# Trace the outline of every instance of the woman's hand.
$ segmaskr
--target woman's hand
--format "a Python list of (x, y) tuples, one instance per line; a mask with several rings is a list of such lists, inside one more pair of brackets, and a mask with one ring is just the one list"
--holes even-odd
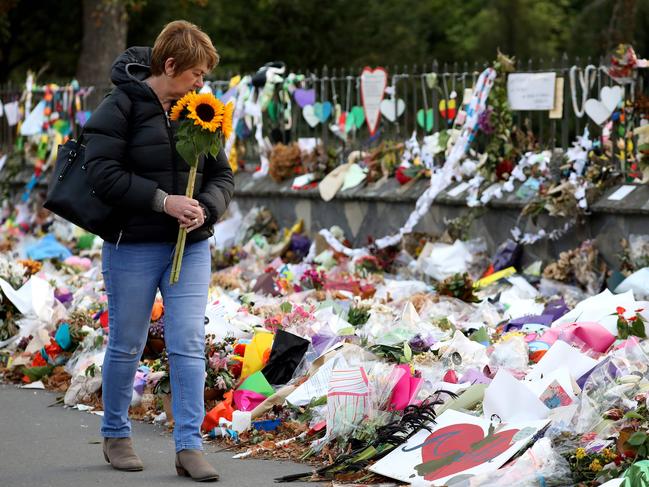
[(168, 195), (165, 200), (164, 209), (165, 213), (177, 219), (181, 228), (186, 228), (188, 232), (193, 230), (202, 226), (205, 220), (205, 216), (203, 210), (197, 200), (181, 195)]

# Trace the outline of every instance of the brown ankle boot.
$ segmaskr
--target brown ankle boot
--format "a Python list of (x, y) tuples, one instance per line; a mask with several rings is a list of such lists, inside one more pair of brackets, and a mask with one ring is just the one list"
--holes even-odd
[(208, 482), (217, 481), (219, 477), (216, 471), (207, 461), (204, 456), (202, 450), (186, 449), (177, 453), (175, 463), (177, 474), (181, 476), (190, 476), (194, 481), (203, 482)]
[(114, 468), (118, 470), (129, 471), (139, 471), (143, 470), (143, 466), (142, 462), (133, 449), (131, 438), (104, 438), (103, 447), (104, 458)]

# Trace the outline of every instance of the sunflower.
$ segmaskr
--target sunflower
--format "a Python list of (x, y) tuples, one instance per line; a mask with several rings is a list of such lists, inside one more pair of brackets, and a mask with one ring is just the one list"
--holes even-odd
[(196, 96), (195, 92), (190, 91), (177, 101), (173, 107), (171, 111), (170, 119), (173, 121), (177, 121), (192, 99)]
[(195, 95), (191, 100), (187, 106), (189, 113), (187, 117), (194, 120), (194, 125), (198, 126), (211, 132), (215, 132), (221, 125), (225, 108), (222, 102), (216, 99), (213, 94), (209, 93)]
[(234, 103), (230, 102), (225, 105), (224, 113), (222, 121), (222, 126), (221, 128), (225, 139), (228, 140), (233, 130), (233, 119)]

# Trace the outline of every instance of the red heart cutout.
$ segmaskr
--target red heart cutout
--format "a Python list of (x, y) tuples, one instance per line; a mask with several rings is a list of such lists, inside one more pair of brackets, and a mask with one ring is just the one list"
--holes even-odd
[(347, 112), (342, 112), (338, 119), (338, 125), (341, 132), (341, 133), (345, 134), (345, 129), (347, 117)]
[(485, 438), (482, 426), (464, 423), (445, 427), (435, 431), (428, 436), (422, 445), (422, 463), (415, 467), (418, 474), (428, 481), (434, 481), (469, 469), (487, 462), (497, 457), (511, 447), (513, 438), (519, 430), (515, 429), (504, 430), (497, 433), (490, 431)]
[(455, 99), (451, 99), (447, 100), (442, 99), (439, 103), (439, 110), (442, 117), (448, 121), (454, 119), (457, 112)]

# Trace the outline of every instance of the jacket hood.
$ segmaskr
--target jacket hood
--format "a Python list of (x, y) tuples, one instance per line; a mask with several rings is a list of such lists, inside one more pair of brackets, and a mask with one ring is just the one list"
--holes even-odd
[(143, 81), (151, 75), (150, 69), (152, 49), (149, 47), (143, 47), (137, 46), (129, 48), (116, 58), (112, 66), (111, 75), (111, 80), (115, 86), (118, 86), (130, 95), (150, 96), (152, 93), (150, 89)]

